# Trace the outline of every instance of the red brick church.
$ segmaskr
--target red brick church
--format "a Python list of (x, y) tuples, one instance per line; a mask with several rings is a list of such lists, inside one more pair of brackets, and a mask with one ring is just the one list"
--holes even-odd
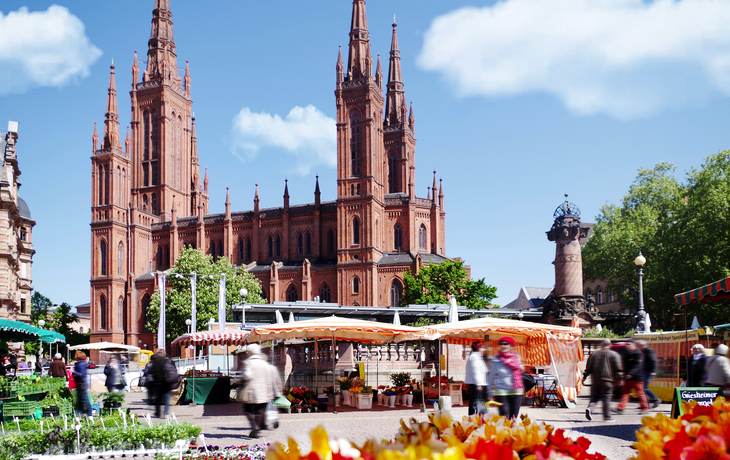
[(192, 113), (191, 74), (187, 63), (182, 78), (179, 73), (169, 0), (155, 0), (146, 66), (141, 72), (136, 53), (132, 67), (131, 122), (123, 142), (120, 135), (114, 65), (111, 74), (102, 140), (94, 126), (92, 163), (91, 276), (91, 341), (106, 340), (123, 344), (153, 343), (153, 332), (144, 330), (145, 312), (155, 288), (152, 272), (168, 269), (186, 244), (244, 266), (262, 282), (264, 298), (273, 301), (318, 300), (346, 305), (397, 306), (403, 291), (403, 270), (418, 271), (421, 265), (445, 260), (445, 218), (443, 185), (434, 178), (426, 199), (415, 196), (415, 116), (406, 104), (395, 23), (392, 27), (392, 39), (387, 80), (383, 74), (380, 60), (373, 62), (364, 0), (354, 0), (347, 61), (339, 54), (336, 66), (335, 99), (337, 110), (337, 199), (321, 201), (318, 179), (314, 182), (314, 202), (290, 207), (288, 189), (284, 187), (283, 207), (259, 208), (258, 188), (253, 197), (253, 210), (233, 212), (227, 197), (223, 214), (209, 214), (208, 175), (201, 181), (195, 123)]

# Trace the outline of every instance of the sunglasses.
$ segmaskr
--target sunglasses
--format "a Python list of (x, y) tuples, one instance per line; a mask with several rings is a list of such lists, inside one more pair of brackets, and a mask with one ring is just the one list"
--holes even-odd
[(499, 344), (500, 346), (505, 345), (511, 345), (510, 343), (506, 342), (500, 342)]

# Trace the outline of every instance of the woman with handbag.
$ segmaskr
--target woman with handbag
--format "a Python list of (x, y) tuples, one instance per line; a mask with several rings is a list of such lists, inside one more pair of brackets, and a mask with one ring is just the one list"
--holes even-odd
[(515, 342), (511, 337), (502, 337), (499, 342), (499, 353), (490, 360), (489, 366), (488, 383), (487, 388), (490, 399), (494, 399), (502, 405), (499, 408), (499, 414), (509, 419), (518, 417), (524, 391), (522, 376), (524, 370), (519, 355), (512, 352)]
[(248, 345), (249, 356), (244, 363), (243, 378), (247, 381), (244, 388), (238, 393), (236, 398), (239, 402), (243, 402), (243, 408), (251, 426), (250, 438), (258, 438), (261, 429), (265, 429), (265, 417), (267, 404), (274, 399), (275, 395), (271, 384), (269, 364), (263, 358), (261, 354), (261, 347), (257, 344)]

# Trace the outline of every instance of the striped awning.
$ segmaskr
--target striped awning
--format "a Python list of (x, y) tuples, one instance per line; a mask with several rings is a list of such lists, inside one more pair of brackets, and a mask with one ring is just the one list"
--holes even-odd
[(237, 329), (225, 328), (214, 330), (197, 332), (193, 334), (186, 334), (177, 338), (172, 342), (171, 346), (183, 346), (194, 345), (198, 346), (217, 345), (244, 345), (250, 333), (250, 332)]
[(726, 278), (686, 292), (675, 295), (675, 299), (678, 304), (683, 306), (691, 304), (695, 302), (704, 303), (704, 302), (722, 300), (730, 300), (730, 277), (726, 277)]

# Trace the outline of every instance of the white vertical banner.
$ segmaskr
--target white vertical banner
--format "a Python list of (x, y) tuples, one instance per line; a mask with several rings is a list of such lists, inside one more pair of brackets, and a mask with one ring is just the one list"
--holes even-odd
[(158, 330), (157, 343), (157, 347), (164, 349), (166, 348), (166, 329), (165, 308), (166, 286), (166, 282), (165, 275), (164, 273), (158, 276), (158, 286), (160, 294), (160, 314)]
[(191, 317), (191, 333), (196, 333), (197, 317), (197, 274), (193, 273), (191, 279), (191, 294), (192, 298), (191, 303), (192, 308)]
[(221, 275), (219, 290), (218, 314), (219, 324), (219, 329), (224, 329), (226, 326), (226, 278), (225, 274)]

